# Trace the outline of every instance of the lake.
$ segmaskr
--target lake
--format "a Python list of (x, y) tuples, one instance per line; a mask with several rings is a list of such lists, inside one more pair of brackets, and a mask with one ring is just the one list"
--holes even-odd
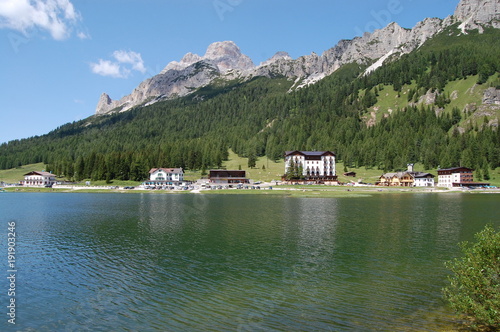
[[(442, 263), (460, 254), (457, 242), (474, 239), (473, 235), (489, 223), (500, 225), (499, 195), (473, 194), (380, 194), (369, 197), (322, 198), (298, 198), (256, 195), (30, 193), (0, 193), (3, 263), (0, 298), (3, 315), (2, 330), (31, 331), (386, 331), (434, 331), (452, 326), (455, 318), (441, 299), (441, 288), (445, 285), (447, 272)], [(7, 241), (8, 223), (14, 221), (16, 229), (16, 283), (15, 287), (16, 325), (7, 323), (8, 290)]]

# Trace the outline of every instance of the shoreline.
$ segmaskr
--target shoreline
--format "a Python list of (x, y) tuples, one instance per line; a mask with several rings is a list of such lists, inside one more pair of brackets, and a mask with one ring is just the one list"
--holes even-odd
[(374, 195), (395, 194), (496, 194), (500, 194), (500, 189), (456, 189), (432, 188), (434, 189), (420, 188), (390, 187), (332, 187), (296, 188), (288, 186), (274, 186), (273, 189), (264, 188), (260, 189), (230, 189), (208, 190), (203, 189), (183, 190), (160, 190), (138, 189), (113, 189), (98, 187), (76, 187), (54, 188), (24, 187), (7, 187), (2, 190), (3, 193), (10, 193), (14, 192), (23, 193), (108, 193), (131, 194), (196, 194), (219, 195), (264, 195), (311, 198), (346, 197), (369, 197)]

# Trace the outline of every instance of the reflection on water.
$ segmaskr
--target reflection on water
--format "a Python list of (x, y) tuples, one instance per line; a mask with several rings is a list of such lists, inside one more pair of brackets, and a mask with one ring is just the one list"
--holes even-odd
[[(236, 195), (163, 195), (41, 194), (9, 193), (2, 196), (0, 202), (3, 224), (13, 219), (18, 223), (19, 307), (18, 330), (55, 331), (93, 330), (224, 331), (289, 330), (294, 331), (433, 330), (450, 326), (453, 317), (440, 300), (440, 290), (446, 280), (443, 262), (457, 255), (459, 241), (468, 240), (487, 223), (499, 223), (496, 197), (479, 195), (429, 194), (382, 195), (362, 198), (313, 199)], [(0, 287), (7, 287), (5, 279)]]

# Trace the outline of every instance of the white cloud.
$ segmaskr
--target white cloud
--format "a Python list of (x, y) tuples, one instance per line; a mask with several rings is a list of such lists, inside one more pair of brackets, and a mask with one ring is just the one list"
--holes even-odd
[(144, 67), (144, 63), (140, 54), (132, 51), (126, 52), (128, 51), (118, 50), (113, 53), (114, 58), (120, 63), (128, 64), (132, 64), (132, 69), (138, 71), (142, 73), (146, 73), (146, 68)]
[(93, 73), (103, 76), (109, 76), (117, 78), (124, 78), (127, 76), (125, 72), (122, 72), (121, 68), (119, 64), (111, 61), (100, 59), (99, 59), (98, 63), (91, 63), (90, 66)]
[(81, 31), (77, 33), (77, 37), (82, 40), (88, 39), (92, 39), (91, 38), (90, 34), (83, 32), (82, 33)]
[(76, 12), (72, 3), (68, 0), (0, 0), (0, 28), (7, 28), (17, 30), (26, 34), (28, 30), (37, 28), (48, 31), (55, 40), (62, 40), (69, 37), (73, 25), (80, 20), (80, 15)]
[(99, 59), (98, 63), (91, 63), (90, 67), (93, 73), (98, 74), (102, 76), (108, 76), (118, 78), (127, 78), (134, 71), (138, 71), (142, 73), (146, 73), (146, 69), (144, 63), (140, 54), (132, 51), (117, 50), (113, 53), (114, 61), (108, 60)]

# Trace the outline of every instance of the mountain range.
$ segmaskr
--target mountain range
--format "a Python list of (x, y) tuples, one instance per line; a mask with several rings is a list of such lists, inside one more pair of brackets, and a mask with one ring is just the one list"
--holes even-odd
[(96, 108), (96, 114), (100, 115), (112, 112), (123, 112), (140, 105), (149, 105), (161, 101), (189, 95), (201, 88), (222, 81), (247, 81), (256, 77), (284, 77), (294, 82), (290, 90), (300, 88), (318, 82), (347, 64), (355, 62), (359, 64), (370, 65), (364, 73), (369, 73), (383, 65), (387, 60), (412, 52), (434, 36), (449, 27), (455, 27), (460, 33), (465, 34), (472, 30), (478, 30), (481, 34), (487, 27), (500, 28), (500, 4), (498, 0), (461, 0), (453, 14), (444, 19), (434, 18), (427, 18), (411, 29), (402, 28), (396, 23), (392, 23), (384, 28), (350, 40), (342, 40), (321, 55), (312, 54), (293, 59), (285, 52), (278, 52), (270, 59), (256, 66), (248, 56), (244, 55), (236, 44), (231, 41), (216, 42), (210, 45), (203, 56), (191, 53), (186, 54), (181, 60), (171, 62), (158, 74), (144, 81), (128, 95), (118, 100), (112, 100), (105, 92), (101, 95)]

